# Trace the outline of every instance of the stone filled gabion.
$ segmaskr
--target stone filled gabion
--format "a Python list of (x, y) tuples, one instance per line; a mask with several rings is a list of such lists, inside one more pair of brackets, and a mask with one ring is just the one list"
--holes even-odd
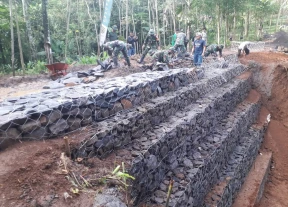
[(135, 159), (130, 170), (131, 174), (136, 177), (137, 182), (133, 182), (132, 195), (137, 197), (136, 202), (139, 202), (149, 196), (158, 187), (165, 177), (165, 174), (170, 170), (176, 169), (181, 161), (195, 142), (200, 141), (212, 131), (222, 119), (224, 119), (227, 114), (235, 108), (237, 104), (243, 101), (251, 87), (251, 76), (247, 79), (237, 79), (206, 95), (177, 113), (174, 117), (170, 117), (173, 121), (166, 125), (164, 129), (159, 128), (160, 133), (156, 136), (155, 142), (141, 155)]
[(238, 145), (228, 159), (223, 171), (219, 175), (219, 182), (225, 183), (222, 186), (222, 190), (216, 194), (214, 191), (206, 196), (205, 203), (204, 201), (203, 207), (215, 206), (220, 207), (232, 206), (233, 203), (241, 187), (245, 180), (245, 178), (249, 172), (257, 155), (263, 139), (266, 129), (265, 124), (260, 127), (251, 127), (248, 131), (244, 136), (240, 137)]
[(175, 195), (171, 201), (172, 206), (185, 206), (189, 203), (195, 206), (202, 206), (204, 197), (218, 180), (219, 175), (227, 163), (230, 155), (236, 148), (242, 136), (244, 136), (249, 127), (255, 120), (260, 109), (260, 100), (256, 103), (251, 103), (247, 102), (239, 107), (239, 105), (235, 111), (231, 112), (226, 119), (222, 120), (216, 128), (210, 134), (200, 141), (196, 143), (188, 150), (184, 161), (189, 160), (193, 165), (192, 167), (184, 165), (186, 164), (184, 163), (179, 164), (183, 169), (183, 174), (188, 182), (184, 185), (181, 185), (183, 189), (182, 195), (176, 192), (178, 196)]
[[(238, 65), (232, 68), (214, 71), (212, 70), (206, 72), (204, 78), (187, 86), (178, 89), (176, 93), (174, 92), (168, 93), (164, 96), (157, 97), (139, 107), (118, 113), (115, 116), (108, 119), (104, 122), (98, 122), (98, 131), (89, 139), (85, 139), (79, 148), (78, 156), (90, 156), (95, 155), (104, 157), (111, 152), (111, 150), (118, 148), (127, 144), (134, 140), (141, 139), (150, 128), (163, 122), (169, 117), (198, 99), (200, 97), (225, 83), (232, 78), (242, 73), (246, 69), (242, 66)], [(149, 146), (149, 141), (154, 142), (148, 138), (153, 136), (149, 135), (146, 139), (148, 143), (144, 146)]]
[(113, 78), (108, 81), (88, 84), (66, 88), (49, 90), (36, 94), (31, 94), (26, 96), (6, 99), (0, 103), (0, 143), (8, 139), (41, 139), (54, 136), (78, 129), (83, 126), (91, 124), (93, 120), (99, 121), (113, 115), (122, 110), (138, 106), (144, 102), (168, 92), (176, 90), (180, 87), (186, 86), (190, 83), (195, 82), (203, 77), (201, 70), (187, 69), (176, 69), (171, 71), (139, 73), (123, 77)]

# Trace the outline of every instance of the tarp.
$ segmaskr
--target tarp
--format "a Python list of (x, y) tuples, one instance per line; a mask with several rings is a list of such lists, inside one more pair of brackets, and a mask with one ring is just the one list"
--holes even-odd
[(108, 26), (110, 21), (111, 13), (113, 2), (113, 0), (106, 0), (105, 4), (105, 8), (102, 22), (100, 32), (100, 46), (104, 44), (106, 37)]

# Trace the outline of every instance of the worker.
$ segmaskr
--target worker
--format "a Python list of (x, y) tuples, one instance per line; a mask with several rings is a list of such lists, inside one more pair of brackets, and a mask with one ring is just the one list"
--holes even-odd
[(159, 49), (159, 40), (155, 34), (155, 31), (152, 29), (150, 29), (146, 38), (142, 47), (143, 52), (141, 57), (139, 61), (139, 63), (143, 63), (143, 61), (146, 55), (149, 53), (150, 55)]
[(118, 34), (117, 33), (118, 29), (116, 25), (113, 25), (112, 27), (112, 31), (108, 33), (108, 41), (113, 41), (118, 40)]
[(222, 55), (222, 51), (224, 47), (223, 45), (212, 44), (210, 45), (206, 48), (206, 50), (204, 56), (207, 57), (210, 55), (217, 57), (215, 56), (217, 56), (217, 52), (219, 52), (219, 56), (221, 59)]
[(104, 44), (102, 46), (104, 50), (107, 50), (112, 53), (112, 57), (115, 67), (118, 67), (118, 56), (121, 51), (126, 61), (128, 66), (131, 66), (129, 56), (128, 58), (127, 49), (128, 49), (132, 46), (131, 45), (119, 40), (115, 40), (115, 41), (108, 42)]
[(168, 50), (160, 50), (155, 52), (152, 57), (153, 59), (153, 65), (157, 64), (157, 62), (169, 64), (167, 65), (171, 65), (170, 62), (174, 55), (174, 51), (173, 47)]
[(245, 42), (243, 42), (239, 45), (238, 50), (238, 57), (242, 54), (240, 53), (244, 54), (244, 56), (248, 55), (250, 52), (251, 51), (247, 48), (249, 47), (251, 43), (247, 41)]
[(176, 30), (177, 38), (176, 36), (176, 41), (174, 47), (173, 46), (174, 51), (178, 52), (179, 50), (179, 55), (181, 56), (186, 52), (185, 43), (187, 40), (186, 35), (183, 31), (182, 29), (182, 31)]

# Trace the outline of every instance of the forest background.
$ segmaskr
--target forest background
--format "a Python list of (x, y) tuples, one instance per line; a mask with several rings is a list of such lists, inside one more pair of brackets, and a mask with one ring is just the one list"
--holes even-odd
[[(49, 36), (54, 62), (61, 62), (83, 64), (95, 64), (101, 53), (99, 45), (99, 32), (106, 0), (0, 0), (0, 75), (38, 74), (44, 72), (47, 60), (44, 45), (44, 38)], [(141, 46), (150, 28), (154, 28), (160, 40), (161, 48), (167, 48), (171, 43), (171, 39), (176, 29), (183, 29), (190, 40), (196, 32), (206, 28), (208, 36), (208, 44), (219, 43), (229, 46), (231, 36), (234, 41), (244, 40), (261, 41), (263, 37), (268, 36), (282, 29), (288, 28), (287, 14), (288, 0), (114, 0), (109, 26), (118, 25), (119, 39), (125, 41), (130, 32), (134, 32), (138, 37), (137, 52), (141, 54)]]

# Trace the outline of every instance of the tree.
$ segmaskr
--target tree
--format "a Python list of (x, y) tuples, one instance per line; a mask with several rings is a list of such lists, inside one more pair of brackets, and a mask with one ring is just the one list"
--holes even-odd
[(48, 17), (47, 8), (48, 0), (42, 0), (42, 11), (43, 19), (44, 37), (44, 45), (47, 61), (48, 64), (52, 64), (53, 62), (52, 52), (51, 47), (50, 35), (49, 26)]

